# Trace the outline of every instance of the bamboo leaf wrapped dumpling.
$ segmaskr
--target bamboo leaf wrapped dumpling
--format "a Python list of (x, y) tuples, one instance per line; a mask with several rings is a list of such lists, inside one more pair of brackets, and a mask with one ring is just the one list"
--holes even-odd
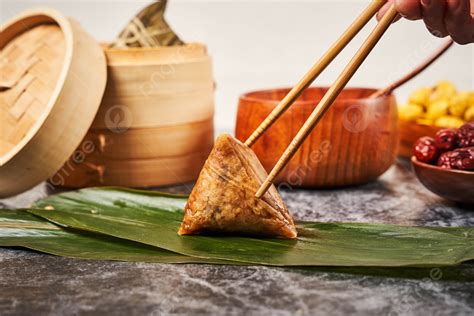
[(175, 34), (166, 21), (164, 17), (167, 4), (167, 0), (158, 0), (141, 10), (128, 24), (120, 34), (116, 41), (110, 46), (115, 48), (136, 47), (151, 47), (166, 46), (183, 45), (183, 41)]
[(215, 145), (204, 166), (187, 202), (184, 218), (178, 233), (181, 235), (213, 232), (220, 233), (228, 233), (289, 238), (296, 238), (297, 234), (294, 222), (276, 188), (273, 185), (261, 199), (254, 198), (255, 193), (268, 174), (265, 170), (252, 150), (244, 144), (227, 134), (223, 134), (216, 141)]

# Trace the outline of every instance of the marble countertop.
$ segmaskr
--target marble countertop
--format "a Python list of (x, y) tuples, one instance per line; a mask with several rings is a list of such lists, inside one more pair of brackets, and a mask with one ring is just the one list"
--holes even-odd
[[(127, 315), (158, 314), (183, 314), (314, 315), (344, 315), (348, 314), (371, 315), (474, 315), (474, 279), (447, 280), (440, 269), (420, 270), (415, 278), (405, 278), (355, 274), (320, 270), (253, 266), (223, 266), (188, 264), (177, 265), (76, 260), (51, 256), (25, 250), (2, 248), (0, 252), (0, 315), (122, 314)], [(406, 163), (399, 161), (376, 182), (362, 186), (337, 190), (283, 190), (282, 195), (296, 219), (324, 221), (347, 221), (439, 226), (474, 226), (474, 210), (445, 201), (426, 190), (414, 177)], [(15, 198), (0, 200), (0, 208), (26, 207), (32, 202), (51, 193), (43, 184)], [(474, 276), (474, 263), (464, 264), (463, 272)], [(187, 192), (190, 185), (165, 189), (172, 192)]]

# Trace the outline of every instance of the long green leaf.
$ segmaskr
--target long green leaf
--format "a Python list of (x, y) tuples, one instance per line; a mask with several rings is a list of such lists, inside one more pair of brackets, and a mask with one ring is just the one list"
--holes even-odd
[(182, 218), (182, 211), (185, 201), (185, 197), (166, 195), (153, 192), (108, 188), (103, 189), (87, 189), (65, 193), (47, 198), (37, 203), (32, 213), (41, 216), (58, 224), (79, 229), (101, 233), (158, 247), (189, 256), (210, 259), (219, 259), (246, 263), (282, 266), (366, 266), (397, 267), (406, 266), (429, 267), (456, 265), (462, 262), (474, 259), (474, 228), (437, 228), (409, 227), (374, 224), (340, 223), (318, 223), (306, 222), (298, 224), (299, 237), (297, 241), (290, 240), (216, 236), (179, 236), (176, 232)]
[(113, 237), (86, 232), (80, 232), (64, 229), (42, 219), (21, 210), (0, 210), (0, 246), (7, 247), (22, 247), (51, 254), (60, 256), (84, 259), (90, 259), (168, 263), (195, 263), (204, 262), (213, 263), (206, 260), (185, 256), (155, 247)]
[[(64, 229), (36, 216), (29, 214), (25, 211), (17, 210), (0, 210), (0, 247), (22, 247), (43, 252), (49, 254), (73, 258), (99, 260), (114, 260), (136, 262), (171, 263), (200, 263), (223, 264), (238, 264), (236, 263), (189, 257), (181, 255), (158, 248), (113, 237), (96, 234), (83, 231)], [(311, 272), (328, 272), (355, 275), (366, 275), (388, 277), (416, 279), (433, 279), (443, 281), (459, 281), (474, 282), (474, 268), (466, 265), (452, 268), (433, 269), (413, 268), (339, 267), (309, 267), (301, 270)]]

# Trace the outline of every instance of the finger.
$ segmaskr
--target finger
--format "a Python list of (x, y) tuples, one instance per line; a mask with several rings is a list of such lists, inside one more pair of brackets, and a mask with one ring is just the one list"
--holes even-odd
[(421, 19), (422, 15), (421, 14), (421, 10), (420, 1), (418, 0), (396, 0), (395, 2), (397, 10), (401, 16), (402, 16), (407, 19), (412, 20), (416, 20)]
[(447, 5), (447, 9), (445, 17), (445, 25), (446, 29), (455, 42), (462, 44), (466, 44), (474, 42), (472, 27), (473, 25), (472, 19), (470, 11), (470, 0), (448, 0)]
[(423, 19), (426, 26), (430, 33), (438, 37), (445, 37), (449, 35), (448, 31), (447, 31), (445, 26), (444, 19), (445, 5), (444, 0), (421, 0), (421, 7)]
[[(388, 0), (387, 3), (386, 2), (379, 11), (376, 16), (377, 18), (377, 20), (379, 20), (383, 17), (395, 0)], [(398, 14), (394, 20), (393, 22), (400, 20), (401, 16)]]

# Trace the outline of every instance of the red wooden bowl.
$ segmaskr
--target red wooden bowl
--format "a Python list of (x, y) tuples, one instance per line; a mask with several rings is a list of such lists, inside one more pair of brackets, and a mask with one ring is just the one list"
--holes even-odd
[(430, 191), (442, 197), (452, 201), (470, 204), (474, 204), (474, 172), (451, 169), (447, 169), (417, 161), (416, 157), (412, 156), (411, 162), (416, 175), (420, 182)]
[[(305, 142), (279, 176), (276, 182), (291, 187), (323, 188), (347, 186), (365, 183), (375, 180), (393, 164), (396, 156), (398, 140), (398, 133), (396, 99), (393, 95), (375, 98), (367, 98), (377, 90), (361, 88), (345, 88)], [(306, 90), (302, 95), (252, 147), (266, 170), (270, 171), (324, 94), (328, 88), (313, 87)], [(274, 89), (247, 93), (240, 97), (236, 125), (236, 137), (244, 142), (289, 91), (289, 89)]]

